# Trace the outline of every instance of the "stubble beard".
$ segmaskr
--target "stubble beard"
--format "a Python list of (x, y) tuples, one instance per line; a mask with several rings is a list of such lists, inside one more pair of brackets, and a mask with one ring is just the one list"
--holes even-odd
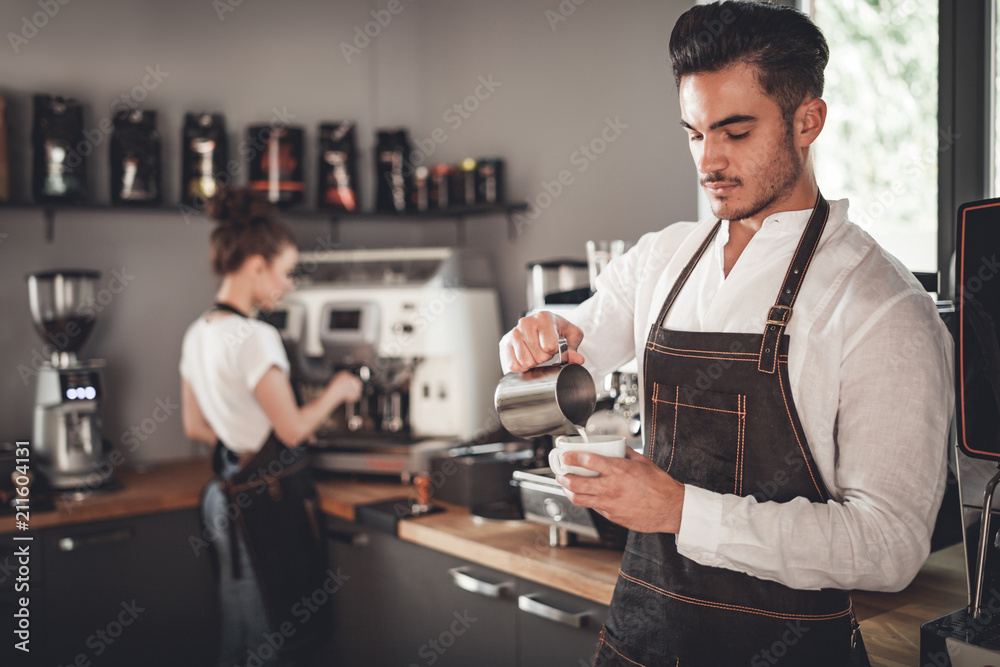
[[(735, 221), (753, 217), (790, 193), (799, 181), (804, 169), (804, 162), (795, 150), (791, 132), (787, 132), (782, 148), (760, 173), (773, 173), (775, 177), (765, 184), (752, 202), (740, 208), (731, 208), (728, 201), (709, 200), (714, 215), (721, 219)], [(709, 174), (702, 182), (724, 181), (728, 180), (721, 174)], [(735, 179), (742, 186), (743, 180)]]

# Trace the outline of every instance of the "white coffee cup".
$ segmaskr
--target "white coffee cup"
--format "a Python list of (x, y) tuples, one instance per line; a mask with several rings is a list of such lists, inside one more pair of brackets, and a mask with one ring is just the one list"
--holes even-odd
[(586, 468), (563, 464), (562, 455), (567, 451), (589, 452), (605, 456), (620, 458), (625, 457), (626, 443), (625, 437), (612, 435), (594, 435), (588, 436), (588, 441), (584, 442), (582, 437), (578, 435), (558, 436), (555, 440), (555, 447), (549, 452), (549, 464), (554, 473), (558, 475), (572, 474), (589, 477), (598, 477), (599, 473)]

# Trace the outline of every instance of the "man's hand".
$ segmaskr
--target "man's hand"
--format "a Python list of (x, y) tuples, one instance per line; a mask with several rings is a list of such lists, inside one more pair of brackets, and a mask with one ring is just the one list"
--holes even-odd
[(613, 522), (639, 532), (679, 533), (684, 496), (684, 486), (643, 456), (627, 446), (625, 459), (575, 451), (565, 451), (562, 456), (564, 464), (580, 466), (600, 473), (600, 477), (585, 477), (574, 475), (557, 476), (557, 480), (563, 487), (569, 500), (575, 505), (594, 509)]
[(566, 338), (569, 349), (568, 358), (570, 363), (583, 364), (584, 357), (576, 351), (583, 339), (583, 331), (564, 318), (548, 311), (542, 311), (520, 319), (517, 326), (502, 339), (500, 346), (501, 362), (505, 372), (524, 372), (548, 360), (558, 352), (558, 338)]

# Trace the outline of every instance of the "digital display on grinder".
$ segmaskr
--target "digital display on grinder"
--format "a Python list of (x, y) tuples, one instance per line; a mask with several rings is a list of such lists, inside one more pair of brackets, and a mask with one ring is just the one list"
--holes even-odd
[(68, 400), (93, 400), (101, 396), (100, 386), (97, 373), (87, 372), (82, 372), (78, 373), (61, 373), (59, 377), (63, 397)]
[(331, 310), (328, 328), (331, 330), (356, 330), (360, 328), (361, 314), (361, 310)]

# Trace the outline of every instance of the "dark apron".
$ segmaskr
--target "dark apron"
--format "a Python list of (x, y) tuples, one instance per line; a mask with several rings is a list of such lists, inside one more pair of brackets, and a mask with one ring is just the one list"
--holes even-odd
[[(212, 463), (223, 492), (235, 515), (229, 526), (232, 577), (237, 580), (243, 576), (237, 545), (241, 542), (246, 546), (272, 629), (283, 633), (286, 637), (279, 651), (284, 654), (314, 646), (326, 638), (331, 631), (333, 606), (328, 599), (336, 583), (328, 577), (328, 559), (324, 522), (307, 455), (303, 447), (289, 448), (280, 442), (272, 431), (261, 448), (232, 475), (223, 475), (222, 471), (239, 462), (239, 457), (220, 440), (216, 443)], [(213, 308), (246, 317), (243, 313), (228, 304), (217, 302)]]
[[(722, 494), (755, 495), (759, 501), (788, 502), (799, 497), (813, 503), (824, 503), (831, 497), (819, 475), (792, 400), (787, 365), (789, 337), (783, 330), (827, 219), (830, 205), (821, 196), (802, 236), (763, 334), (685, 332), (663, 329), (666, 314), (720, 228), (718, 222), (675, 282), (649, 335), (644, 356), (645, 455), (678, 481)], [(848, 592), (833, 589), (799, 590), (727, 569), (701, 565), (678, 553), (674, 534), (630, 532), (611, 607), (595, 658), (595, 665), (653, 665), (723, 667), (731, 665), (844, 666), (867, 663)]]

